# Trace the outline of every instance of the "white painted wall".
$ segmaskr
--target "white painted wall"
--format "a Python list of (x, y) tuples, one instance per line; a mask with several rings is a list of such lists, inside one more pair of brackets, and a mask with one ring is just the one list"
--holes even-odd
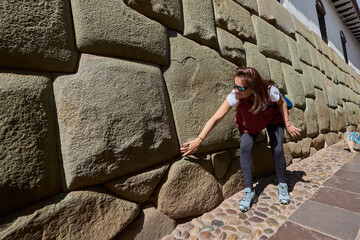
[[(336, 11), (332, 6), (329, 0), (322, 0), (326, 12), (325, 19), (327, 32), (328, 42), (328, 46), (332, 48), (343, 60), (344, 58), (340, 33), (342, 29), (347, 40), (346, 46), (347, 50), (349, 64), (360, 76), (360, 45), (347, 27), (338, 15)], [(281, 0), (281, 2), (285, 8), (286, 8), (299, 20), (311, 30), (317, 34), (321, 37), (321, 34), (318, 21), (316, 8), (315, 3), (316, 5), (316, 0)]]

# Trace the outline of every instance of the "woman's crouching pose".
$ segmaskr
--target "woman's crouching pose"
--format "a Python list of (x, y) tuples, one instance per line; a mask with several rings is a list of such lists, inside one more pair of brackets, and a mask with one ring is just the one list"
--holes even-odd
[(196, 152), (202, 142), (213, 128), (219, 123), (232, 107), (236, 107), (236, 117), (235, 121), (241, 133), (240, 152), (240, 162), (245, 184), (245, 188), (243, 197), (239, 204), (240, 211), (248, 211), (253, 203), (256, 203), (257, 199), (255, 192), (253, 188), (252, 173), (253, 166), (252, 151), (255, 140), (258, 134), (265, 128), (267, 128), (278, 181), (279, 201), (283, 204), (288, 204), (290, 201), (286, 179), (286, 162), (283, 150), (283, 143), (284, 125), (288, 133), (293, 137), (300, 136), (300, 130), (292, 125), (289, 120), (287, 105), (286, 101), (282, 98), (278, 89), (272, 80), (267, 80), (262, 78), (256, 69), (249, 67), (240, 67), (236, 69), (234, 88), (216, 112), (206, 124), (196, 139), (192, 141), (182, 144), (180, 151), (185, 156)]

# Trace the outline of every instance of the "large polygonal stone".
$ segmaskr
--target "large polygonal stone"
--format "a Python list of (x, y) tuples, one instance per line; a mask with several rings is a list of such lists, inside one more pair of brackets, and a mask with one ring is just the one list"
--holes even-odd
[(300, 73), (302, 73), (303, 72), (301, 63), (300, 58), (298, 52), (297, 42), (293, 39), (290, 37), (286, 36), (287, 41), (288, 45), (289, 53), (291, 57), (292, 67), (293, 65), (294, 70), (295, 70)]
[(306, 102), (305, 119), (306, 123), (307, 135), (309, 137), (314, 137), (318, 135), (319, 134), (318, 119), (316, 110), (315, 105), (315, 101), (312, 99), (306, 98)]
[(296, 34), (297, 44), (298, 51), (300, 59), (300, 60), (309, 65), (312, 65), (312, 63), (309, 49), (308, 44), (304, 37), (299, 34)]
[(246, 64), (246, 59), (245, 50), (242, 42), (239, 38), (232, 34), (220, 28), (217, 28), (217, 35), (219, 47), (220, 52), (221, 56), (239, 66), (245, 66)]
[(214, 6), (215, 18), (217, 26), (232, 33), (242, 39), (255, 43), (256, 39), (255, 35), (254, 28), (251, 21), (250, 13), (238, 4), (230, 0), (213, 0)]
[(214, 12), (211, 0), (200, 0), (196, 2), (196, 7), (194, 6), (194, 2), (191, 0), (182, 0), (183, 5), (184, 23), (184, 36), (215, 49), (216, 47), (216, 32), (215, 27)]
[(341, 106), (337, 106), (339, 107), (335, 110), (336, 114), (336, 121), (340, 132), (341, 131), (345, 131), (346, 129), (345, 119), (344, 112), (343, 108)]
[(36, 70), (45, 71), (74, 72), (77, 64), (77, 52), (75, 51), (74, 36), (72, 27), (70, 7), (68, 1), (55, 0), (43, 1), (6, 1), (1, 1), (0, 16), (0, 67), (29, 69)]
[(308, 157), (310, 154), (310, 148), (312, 144), (312, 139), (310, 138), (305, 138), (303, 139), (302, 139), (300, 143), (301, 147), (302, 154), (301, 157), (304, 158)]
[(123, 1), (113, 0), (102, 1), (94, 0), (71, 0), (71, 2), (76, 40), (77, 47), (79, 51), (127, 58), (146, 61), (164, 65), (168, 65), (168, 41), (166, 29), (163, 25), (144, 16), (128, 6)]
[(10, 215), (3, 217), (0, 223), (0, 238), (3, 239), (98, 239), (112, 239), (133, 220), (135, 219), (140, 210), (137, 204), (116, 198), (101, 192), (101, 189), (96, 188), (85, 191), (74, 191), (70, 193), (62, 193)]
[(3, 71), (0, 75), (0, 175), (0, 214), (7, 212), (58, 193), (61, 187), (58, 164), (58, 157), (56, 147), (56, 138), (57, 138), (54, 113), (55, 109), (52, 86), (49, 74), (26, 72), (17, 72), (15, 73)]
[(182, 160), (175, 162), (171, 167), (168, 174), (167, 180), (161, 188), (158, 195), (158, 210), (164, 213), (174, 219), (178, 219), (193, 216), (198, 216), (215, 208), (222, 199), (221, 191), (215, 178), (211, 173), (211, 161), (200, 159), (182, 159)]
[[(170, 44), (171, 54), (171, 63), (168, 68), (164, 68), (164, 76), (172, 107), (177, 133), (180, 143), (185, 143), (196, 138), (202, 129), (207, 120), (209, 120), (231, 91), (233, 86), (235, 71), (237, 66), (224, 59), (215, 51), (183, 37), (179, 33), (171, 32)], [(239, 136), (238, 131), (234, 122), (234, 110), (232, 110), (212, 132), (206, 138), (198, 152), (203, 152), (214, 151), (231, 147), (238, 146), (239, 142)]]
[(268, 58), (267, 61), (268, 59), (269, 68), (271, 76), (271, 79), (274, 80), (281, 93), (286, 94), (287, 92), (284, 78), (282, 70), (281, 63), (278, 61), (274, 59)]
[(256, 69), (260, 74), (262, 78), (266, 79), (271, 78), (269, 67), (267, 60), (265, 56), (261, 54), (257, 46), (248, 42), (245, 42), (244, 47), (245, 47), (246, 55), (246, 62), (248, 67), (252, 67)]
[(227, 172), (223, 179), (220, 179), (219, 182), (221, 186), (222, 194), (224, 198), (225, 199), (231, 197), (231, 196), (245, 188), (245, 186), (241, 169), (239, 157), (232, 159)]
[(289, 142), (285, 144), (287, 148), (288, 148), (290, 152), (292, 157), (297, 158), (295, 157), (300, 157), (302, 154), (302, 147), (300, 143), (301, 142)]
[(307, 65), (302, 63), (303, 74), (301, 75), (302, 79), (302, 83), (304, 91), (305, 97), (315, 99), (315, 90), (313, 81), (312, 76), (310, 69), (310, 68), (312, 68)]
[[(311, 67), (309, 69), (312, 77), (313, 83), (315, 88), (322, 90), (324, 89), (324, 75), (318, 69)], [(326, 77), (325, 78), (326, 80)]]
[(312, 141), (312, 145), (316, 150), (320, 150), (320, 149), (324, 148), (325, 144), (325, 136), (324, 134), (320, 134), (320, 135), (313, 139)]
[(177, 155), (179, 151), (165, 88), (163, 78), (159, 67), (154, 65), (109, 58), (83, 54), (80, 61), (78, 73), (71, 75), (55, 75), (54, 89), (59, 127), (62, 156), (65, 177), (63, 186), (65, 190), (71, 190), (82, 187), (101, 183), (169, 160)]
[(290, 12), (277, 1), (275, 0), (257, 0), (259, 9), (259, 16), (264, 19), (270, 22), (275, 22), (275, 26), (286, 34), (292, 37), (296, 36), (295, 35), (295, 30)]
[(229, 151), (221, 151), (223, 152), (218, 152), (211, 155), (211, 159), (214, 173), (214, 176), (217, 178), (215, 179), (220, 179), (224, 177), (228, 169), (229, 165), (231, 161), (231, 155)]
[(165, 164), (158, 166), (154, 167), (143, 172), (138, 172), (104, 184), (104, 188), (105, 187), (121, 197), (131, 201), (140, 203), (142, 202), (146, 202), (163, 176), (164, 176), (167, 171), (169, 167), (169, 163)]
[(322, 133), (326, 133), (330, 131), (330, 122), (329, 109), (327, 105), (326, 97), (323, 91), (321, 91), (317, 89), (315, 89), (316, 97), (316, 102), (315, 106), (317, 114), (318, 120), (319, 131)]
[(125, 3), (134, 9), (142, 13), (150, 18), (158, 21), (170, 28), (177, 30), (181, 32), (183, 31), (182, 3), (181, 0), (175, 0), (171, 1), (163, 0), (125, 0)]
[(152, 240), (161, 239), (165, 236), (169, 234), (174, 230), (176, 226), (176, 222), (172, 219), (159, 211), (152, 206), (145, 206), (139, 217), (137, 218), (125, 229), (114, 239), (117, 240), (124, 240), (128, 239), (135, 240), (149, 240), (154, 239)]
[[(315, 47), (316, 47), (315, 41), (314, 40), (312, 36), (311, 30), (300, 21), (295, 17), (297, 16), (292, 15), (291, 16), (293, 20), (294, 27), (296, 32), (300, 34), (310, 43)], [(298, 38), (297, 35), (296, 38)], [(325, 45), (327, 46), (326, 43)]]
[[(295, 107), (290, 110), (289, 119), (293, 125), (301, 130), (300, 136), (295, 138), (302, 138), (306, 136), (307, 128), (306, 122), (305, 119), (304, 111)], [(287, 140), (293, 139), (287, 132)]]
[(258, 12), (258, 8), (257, 3), (256, 1), (240, 0), (232, 0), (239, 4), (243, 7), (250, 12), (254, 14), (257, 14)]
[(257, 16), (253, 15), (251, 18), (253, 22), (255, 30), (257, 41), (257, 46), (260, 52), (266, 56), (277, 59), (277, 60), (291, 64), (291, 57), (289, 52), (288, 45), (285, 34), (284, 34), (278, 30), (273, 26)]
[(282, 64), (283, 73), (288, 94), (291, 101), (293, 102), (294, 106), (299, 108), (305, 110), (305, 96), (304, 91), (302, 86), (302, 82), (301, 75), (293, 69), (290, 65), (282, 63), (281, 66)]
[(330, 121), (330, 131), (332, 132), (336, 132), (340, 131), (340, 127), (338, 122), (337, 121), (337, 115), (335, 110), (334, 109), (330, 109), (329, 111)]
[(318, 58), (318, 51), (310, 44), (308, 44), (309, 51), (312, 64), (312, 66), (320, 70), (320, 64)]
[(334, 88), (334, 83), (329, 80), (325, 78), (324, 80), (324, 84), (325, 88), (324, 89), (326, 94), (328, 106), (331, 108), (336, 109), (337, 107), (337, 97)]

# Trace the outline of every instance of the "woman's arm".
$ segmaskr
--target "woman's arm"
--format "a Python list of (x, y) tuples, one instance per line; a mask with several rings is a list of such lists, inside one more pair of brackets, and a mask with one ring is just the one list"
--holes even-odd
[(209, 119), (200, 133), (197, 138), (192, 141), (182, 144), (182, 148), (180, 148), (180, 153), (181, 151), (183, 157), (189, 154), (195, 153), (200, 146), (202, 142), (210, 132), (223, 118), (231, 109), (232, 108), (227, 99), (225, 99), (225, 100), (212, 117)]
[(284, 121), (286, 130), (291, 136), (295, 138), (296, 137), (302, 135), (300, 134), (301, 130), (292, 125), (289, 119), (287, 105), (286, 101), (283, 99), (281, 95), (280, 94), (280, 99), (276, 102), (280, 108), (281, 115), (283, 116)]

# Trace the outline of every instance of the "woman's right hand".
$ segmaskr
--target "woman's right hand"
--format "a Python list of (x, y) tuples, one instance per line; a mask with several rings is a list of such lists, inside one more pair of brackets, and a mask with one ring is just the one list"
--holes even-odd
[(184, 157), (189, 154), (192, 154), (196, 152), (200, 146), (202, 142), (203, 141), (199, 138), (197, 138), (192, 141), (182, 144), (182, 148), (180, 148), (180, 152), (184, 155), (181, 155)]

